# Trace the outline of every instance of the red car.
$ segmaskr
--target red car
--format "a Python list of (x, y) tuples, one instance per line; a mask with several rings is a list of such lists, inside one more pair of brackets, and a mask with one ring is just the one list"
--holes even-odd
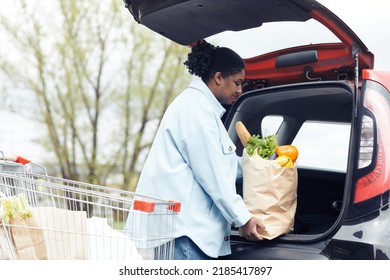
[[(242, 121), (251, 133), (260, 135), (277, 134), (279, 144), (292, 144), (299, 148), (297, 206), (293, 231), (274, 239), (257, 242), (245, 241), (234, 229), (231, 239), (233, 253), (227, 258), (234, 259), (390, 259), (390, 91), (390, 72), (374, 70), (374, 56), (350, 28), (338, 17), (318, 2), (313, 0), (248, 0), (244, 1), (230, 0), (175, 0), (171, 1), (153, 0), (125, 0), (127, 7), (136, 21), (156, 32), (182, 45), (189, 45), (201, 39), (234, 49), (245, 58), (246, 70), (245, 92), (228, 111), (224, 121), (231, 138), (235, 142), (239, 155), (243, 149), (235, 130), (235, 122)], [(242, 194), (242, 184), (237, 181), (237, 191)]]

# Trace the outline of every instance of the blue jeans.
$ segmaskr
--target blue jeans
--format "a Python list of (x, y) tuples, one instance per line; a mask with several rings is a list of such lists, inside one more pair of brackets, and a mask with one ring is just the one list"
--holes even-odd
[(175, 241), (174, 259), (177, 260), (209, 260), (213, 259), (204, 253), (190, 238), (186, 236), (181, 236), (183, 237), (176, 238)]

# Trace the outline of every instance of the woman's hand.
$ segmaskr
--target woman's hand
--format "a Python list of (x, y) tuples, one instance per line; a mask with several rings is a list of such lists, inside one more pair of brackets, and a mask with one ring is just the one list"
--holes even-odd
[(267, 232), (265, 227), (259, 219), (255, 217), (252, 217), (247, 223), (239, 228), (239, 231), (240, 235), (250, 241), (258, 241), (263, 239), (259, 233), (263, 232)]

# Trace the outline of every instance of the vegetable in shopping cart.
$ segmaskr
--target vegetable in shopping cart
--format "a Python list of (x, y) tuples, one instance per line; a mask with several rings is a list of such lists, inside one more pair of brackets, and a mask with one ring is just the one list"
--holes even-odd
[(16, 196), (10, 197), (9, 198), (5, 197), (4, 198), (0, 200), (0, 216), (2, 220), (6, 223), (9, 223), (10, 219), (15, 218), (19, 218), (23, 219), (30, 218), (32, 217), (31, 208), (24, 194), (22, 193)]

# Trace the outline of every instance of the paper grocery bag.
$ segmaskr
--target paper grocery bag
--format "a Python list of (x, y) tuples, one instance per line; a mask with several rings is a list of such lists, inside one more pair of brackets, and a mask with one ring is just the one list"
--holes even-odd
[(51, 207), (37, 207), (32, 209), (32, 215), (39, 218), (38, 223), (44, 229), (44, 234), (47, 250), (48, 260), (80, 260), (89, 259), (89, 234), (88, 229), (87, 216), (85, 211), (75, 211)]
[(243, 177), (243, 199), (248, 209), (253, 215), (261, 220), (267, 229), (266, 233), (260, 233), (263, 238), (272, 239), (289, 232), (293, 230), (295, 213), (297, 204), (297, 182), (298, 184), (297, 168), (287, 168), (281, 167), (275, 162), (261, 158), (256, 152), (250, 157), (244, 149), (242, 161)]
[(47, 253), (44, 235), (42, 229), (39, 228), (34, 217), (28, 218), (15, 217), (10, 219), (9, 224), (10, 229), (15, 248), (17, 254), (17, 258), (23, 260), (43, 260), (47, 259)]

